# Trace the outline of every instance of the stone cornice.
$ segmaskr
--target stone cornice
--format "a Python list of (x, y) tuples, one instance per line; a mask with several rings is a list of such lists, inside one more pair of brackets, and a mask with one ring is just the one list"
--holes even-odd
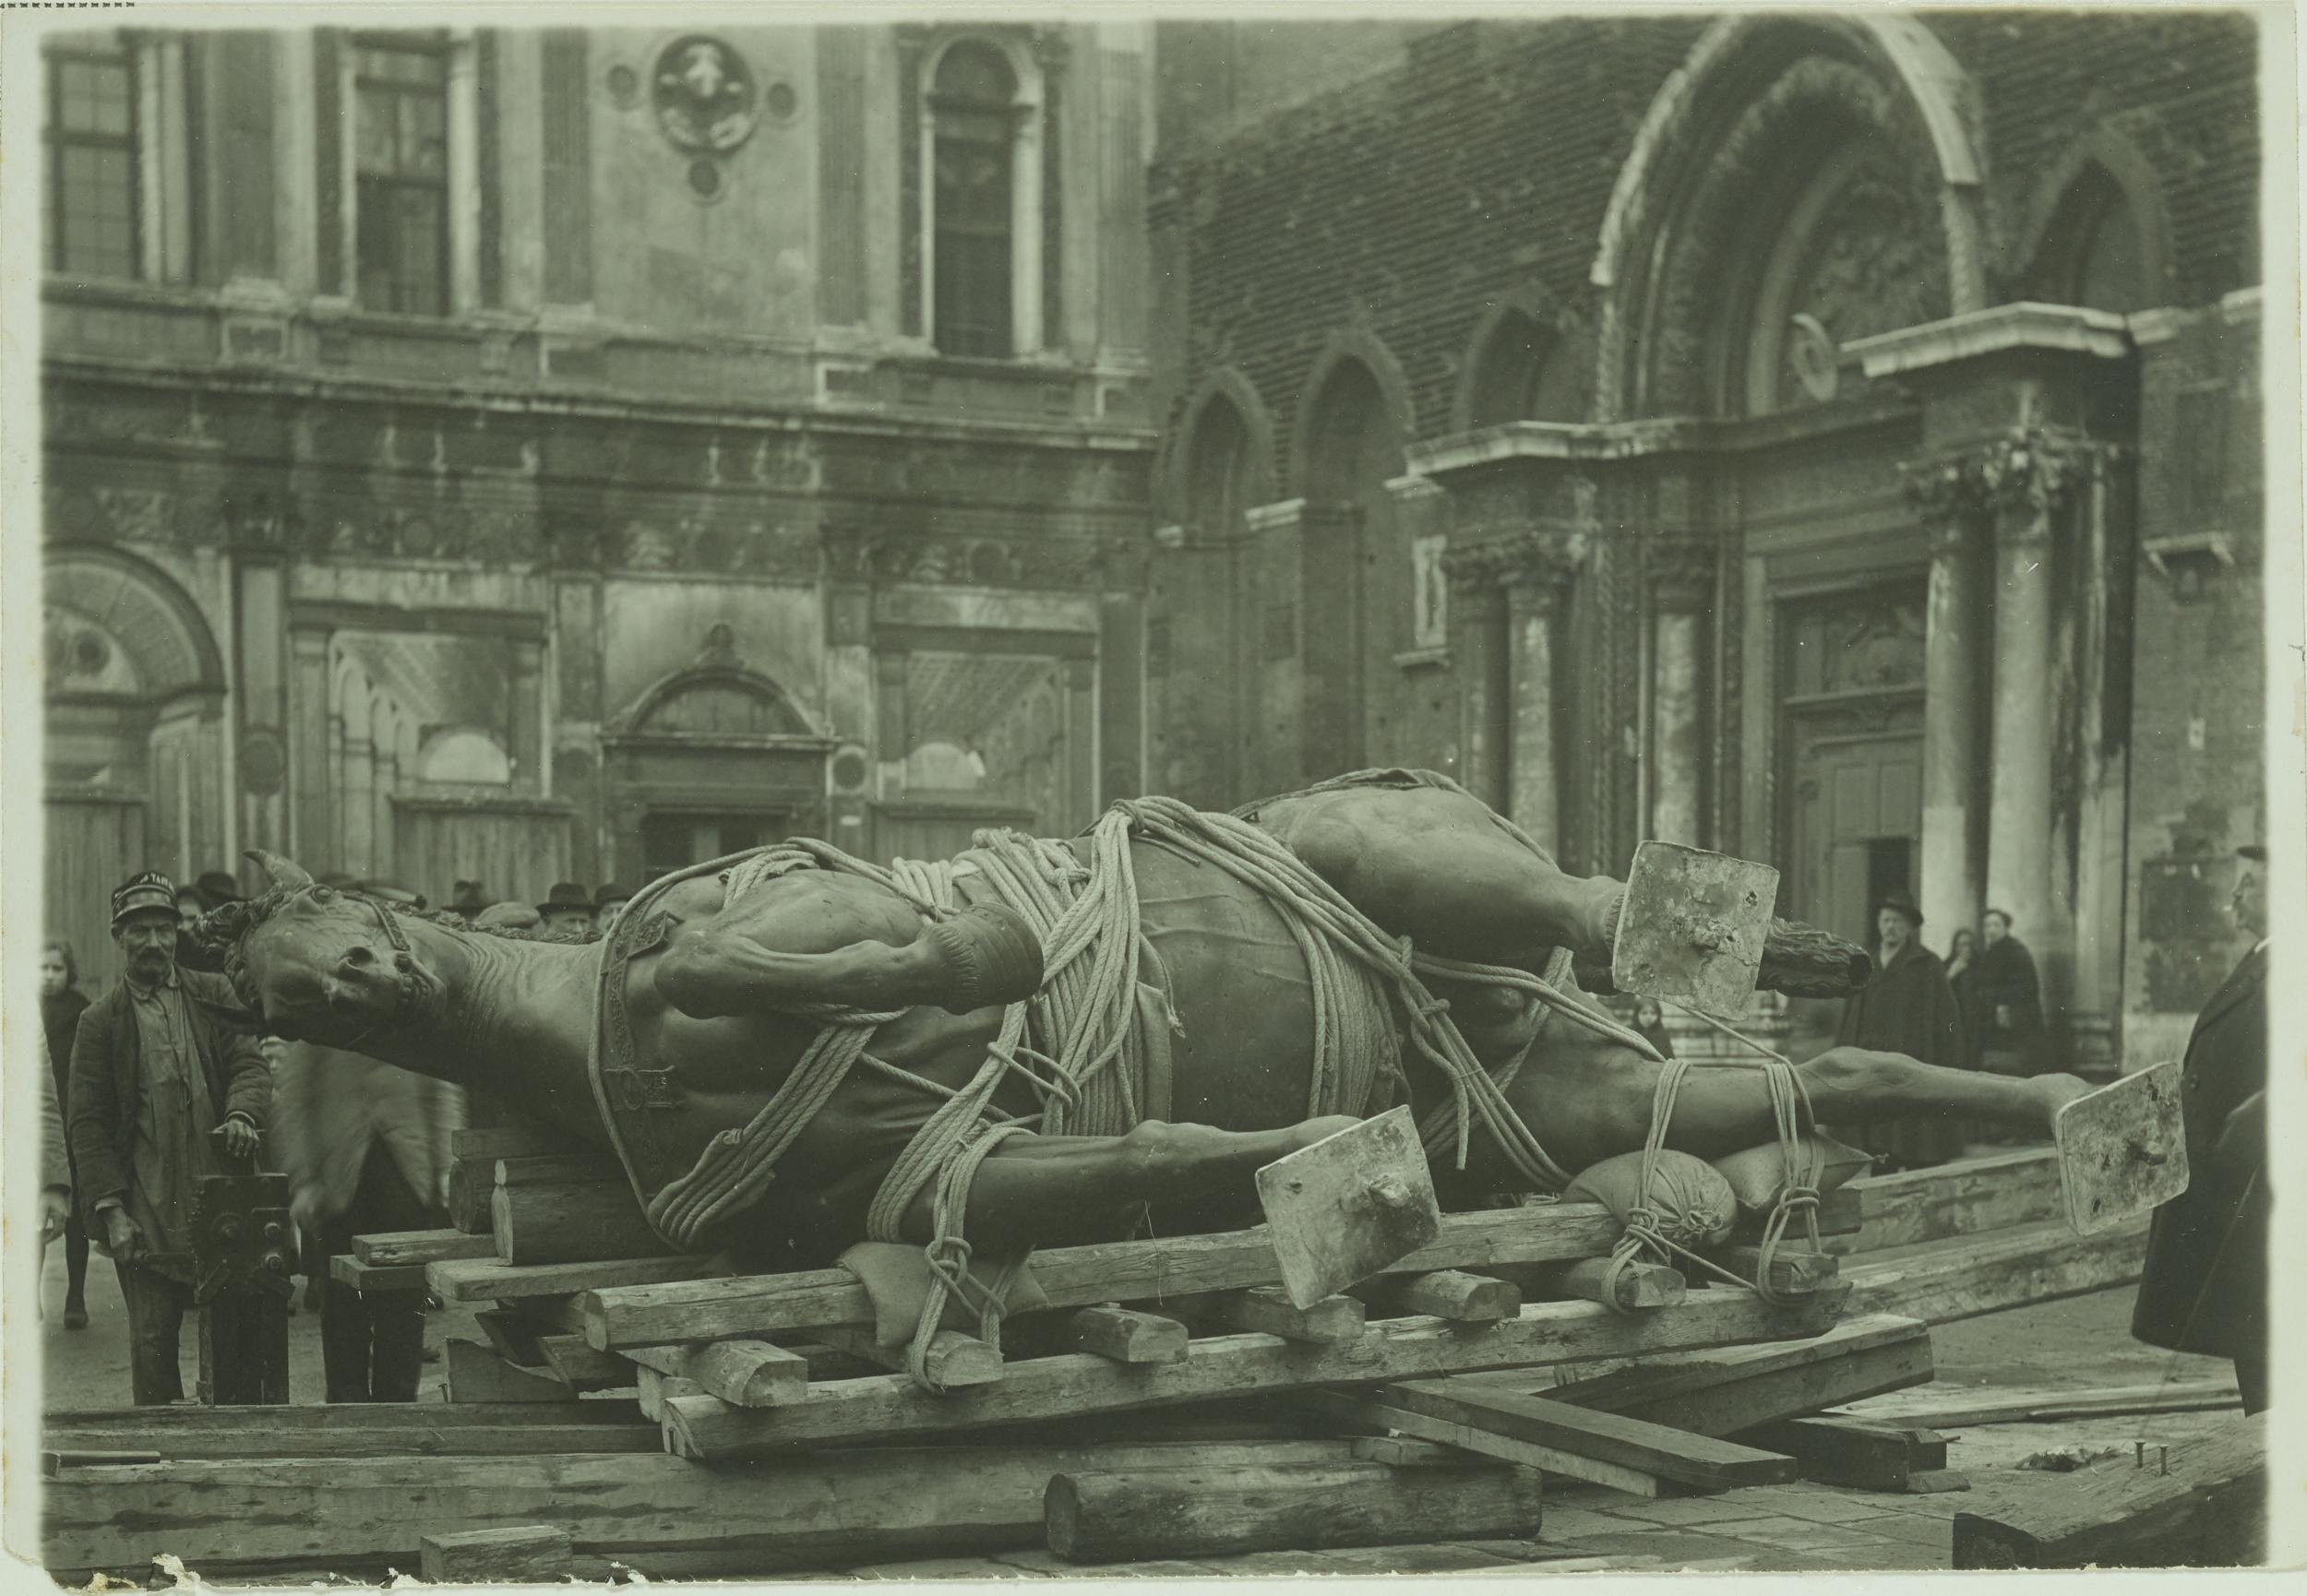
[(2116, 360), (2133, 352), (2123, 316), (2080, 307), (2020, 302), (1856, 340), (1845, 346), (1845, 353), (1858, 357), (1869, 381), (1937, 369), (1988, 356), (2016, 352), (2073, 354)]
[(1936, 527), (1955, 527), (1989, 517), (2021, 515), (2038, 522), (2046, 518), (2100, 462), (2119, 455), (2119, 447), (2075, 433), (2045, 429), (2018, 429), (1960, 450), (1901, 465), (1902, 494), (1921, 518)]
[(1750, 418), (1716, 419), (1685, 416), (1645, 419), (1603, 424), (1516, 422), (1414, 443), (1405, 450), (1410, 471), (1434, 480), (1526, 462), (1531, 467), (1599, 466), (1675, 457), (1730, 453), (1898, 423), (1913, 414), (1912, 399), (1885, 392), (1830, 407), (1804, 407)]

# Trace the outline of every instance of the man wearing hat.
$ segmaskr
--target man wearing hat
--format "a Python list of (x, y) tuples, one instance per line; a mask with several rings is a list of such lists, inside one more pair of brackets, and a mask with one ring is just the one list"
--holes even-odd
[[(1942, 961), (1919, 940), (1924, 916), (1909, 893), (1900, 889), (1885, 895), (1876, 906), (1875, 974), (1865, 988), (1846, 1001), (1836, 1043), (1902, 1054), (1924, 1063), (1951, 1067), (1972, 1067), (1956, 1001)], [(1914, 1118), (1893, 1125), (1840, 1126), (1837, 1132), (1900, 1168), (1940, 1163), (1961, 1154), (1966, 1123), (1955, 1119)]]
[(2183, 1059), (2181, 1090), (2191, 1176), (2188, 1189), (2155, 1212), (2131, 1328), (2136, 1340), (2174, 1351), (2230, 1358), (2247, 1413), (2268, 1406), (2267, 1229), (2270, 1208), (2265, 1102), (2268, 1043), (2265, 986), (2270, 964), (2264, 891), (2265, 849), (2254, 844), (2238, 850), (2240, 865), (2229, 909), (2235, 925), (2255, 943), (2198, 1016)]
[(454, 883), (448, 910), (471, 927), (481, 913), (492, 905), (477, 880), (460, 880)]
[(549, 890), (546, 900), (535, 905), (547, 935), (590, 932), (593, 923), (593, 906), (591, 895), (581, 883), (566, 882), (554, 884)]
[(193, 1304), (188, 1265), (194, 1197), (201, 1176), (222, 1173), (218, 1154), (253, 1158), (271, 1100), (271, 1077), (254, 1039), (220, 1030), (187, 987), (205, 978), (177, 971), (177, 891), (165, 875), (148, 871), (126, 881), (112, 897), (112, 933), (125, 960), (123, 982), (90, 1006), (78, 1025), (71, 1066), (67, 1130), (86, 1225), (114, 1261), (128, 1314), (133, 1400), (138, 1405), (162, 1405), (183, 1398), (178, 1352), (183, 1316)]
[(616, 884), (604, 884), (596, 892), (593, 902), (593, 924), (604, 936), (612, 928), (619, 912), (633, 895), (628, 889)]

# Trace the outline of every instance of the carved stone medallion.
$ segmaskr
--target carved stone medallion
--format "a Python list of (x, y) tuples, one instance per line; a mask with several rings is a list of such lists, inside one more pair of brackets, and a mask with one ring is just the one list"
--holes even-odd
[(652, 74), (652, 104), (660, 128), (676, 149), (690, 154), (727, 155), (744, 144), (758, 125), (759, 94), (750, 69), (734, 49), (718, 40), (699, 34), (676, 38), (659, 54)]

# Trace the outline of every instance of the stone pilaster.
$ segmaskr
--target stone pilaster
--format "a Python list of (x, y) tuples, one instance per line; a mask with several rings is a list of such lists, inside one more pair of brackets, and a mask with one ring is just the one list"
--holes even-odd
[(1529, 531), (1464, 546), (1446, 555), (1445, 565), (1469, 616), (1459, 633), (1466, 654), (1464, 745), (1469, 789), (1502, 809), (1520, 826), (1549, 849), (1559, 847), (1561, 816), (1560, 771), (1560, 707), (1555, 673), (1562, 614), (1589, 546), (1583, 533)]
[(1931, 530), (1931, 556), (1926, 612), (1925, 708), (1920, 840), (1920, 905), (1934, 939), (1943, 950), (1956, 927), (1976, 926), (1980, 911), (1984, 831), (1979, 824), (1981, 756), (1978, 689), (1984, 647), (1981, 561), (1989, 530), (1987, 511), (1964, 486), (1968, 478), (1956, 461), (1925, 460), (1904, 468), (1907, 498)]
[(1688, 538), (1656, 542), (1645, 553), (1645, 571), (1651, 601), (1649, 837), (1695, 847), (1702, 844), (1704, 770), (1704, 697), (1707, 688), (1705, 616), (1715, 599), (1717, 552), (1711, 542)]

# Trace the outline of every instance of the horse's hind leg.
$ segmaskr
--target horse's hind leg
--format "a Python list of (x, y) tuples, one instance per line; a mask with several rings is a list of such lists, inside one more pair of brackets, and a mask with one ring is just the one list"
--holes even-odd
[(1568, 947), (1582, 961), (1608, 964), (1624, 886), (1607, 876), (1575, 878), (1500, 827), (1486, 805), (1468, 795), (1438, 788), (1355, 787), (1293, 796), (1264, 806), (1256, 822), (1390, 935), (1409, 936), (1421, 951), (1483, 962), (1525, 964), (1549, 948)]

